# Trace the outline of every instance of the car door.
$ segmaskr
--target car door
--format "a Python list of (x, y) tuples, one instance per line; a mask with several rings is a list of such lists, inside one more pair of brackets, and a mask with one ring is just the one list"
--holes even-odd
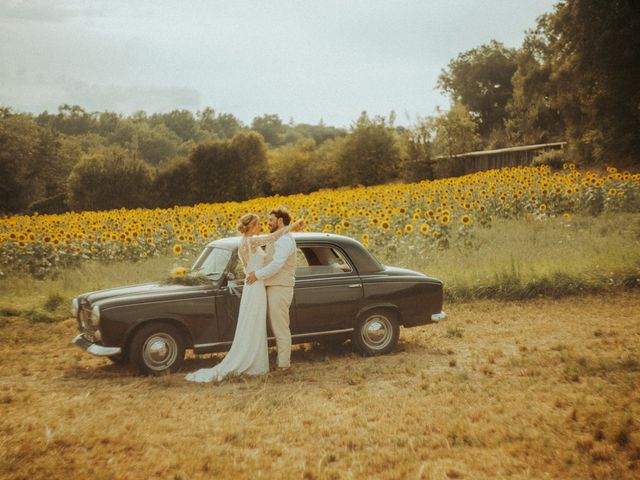
[(320, 243), (316, 244), (298, 244), (298, 257), (294, 295), (295, 321), (292, 320), (292, 335), (341, 330), (352, 328), (363, 297), (362, 282), (355, 267), (346, 254), (336, 245)]

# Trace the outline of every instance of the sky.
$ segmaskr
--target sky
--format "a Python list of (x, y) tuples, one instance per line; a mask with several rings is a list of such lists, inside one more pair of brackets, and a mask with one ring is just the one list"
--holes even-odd
[(435, 87), (439, 73), (460, 53), (497, 39), (508, 47), (520, 47), (526, 30), (534, 28), (537, 16), (552, 10), (555, 0), (137, 0), (0, 0), (0, 104), (22, 112), (55, 112), (60, 104), (78, 104), (88, 111), (112, 111), (128, 115), (141, 109), (149, 113), (186, 109), (195, 112), (209, 106), (217, 112), (232, 113), (247, 125), (257, 116), (276, 113), (283, 121), (349, 127), (363, 111), (376, 116), (396, 112), (397, 124), (411, 125), (417, 118), (435, 114), (436, 107), (447, 108), (450, 101)]

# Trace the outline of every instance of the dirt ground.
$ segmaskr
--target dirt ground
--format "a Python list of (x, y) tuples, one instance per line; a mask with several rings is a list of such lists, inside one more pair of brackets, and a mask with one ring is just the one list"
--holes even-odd
[(78, 478), (107, 479), (276, 478), (312, 479), (587, 478), (640, 478), (640, 293), (629, 293), (521, 302), (482, 301), (448, 305), (449, 320), (437, 325), (402, 330), (397, 352), (383, 357), (364, 358), (352, 353), (349, 344), (336, 347), (308, 345), (293, 348), (293, 373), (285, 377), (239, 378), (219, 385), (187, 383), (183, 374), (216, 363), (222, 356), (189, 357), (181, 373), (158, 378), (139, 377), (127, 368), (86, 354), (69, 343), (76, 331), (72, 318), (55, 323), (36, 323), (16, 317), (0, 318), (0, 479)]

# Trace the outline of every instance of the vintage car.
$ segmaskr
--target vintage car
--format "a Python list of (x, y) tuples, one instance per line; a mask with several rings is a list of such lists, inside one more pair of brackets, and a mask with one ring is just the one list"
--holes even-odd
[[(237, 254), (239, 237), (216, 240), (207, 245), (194, 263), (191, 272), (208, 280), (195, 285), (152, 283), (90, 292), (73, 299), (72, 308), (80, 333), (72, 342), (91, 354), (106, 357), (115, 362), (129, 361), (134, 368), (145, 374), (157, 374), (176, 371), (181, 367), (186, 349), (192, 349), (197, 354), (229, 350), (234, 336), (244, 276)], [(441, 281), (411, 270), (382, 265), (360, 242), (345, 236), (316, 233), (296, 233), (297, 257), (296, 283), (290, 313), (290, 326), (293, 343), (321, 341), (343, 341), (350, 338), (354, 347), (365, 356), (389, 353), (398, 341), (400, 326), (409, 327), (435, 323), (447, 318), (443, 310), (443, 285)], [(269, 329), (269, 342), (273, 345), (274, 339)]]

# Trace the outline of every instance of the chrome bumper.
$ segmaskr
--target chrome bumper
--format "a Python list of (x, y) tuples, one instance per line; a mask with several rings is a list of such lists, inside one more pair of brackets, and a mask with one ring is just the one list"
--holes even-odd
[(101, 346), (91, 342), (85, 338), (81, 333), (73, 339), (72, 343), (91, 354), (97, 356), (111, 356), (116, 355), (121, 353), (121, 348), (117, 347), (107, 347)]
[(437, 322), (445, 320), (447, 318), (447, 314), (443, 311), (438, 312), (440, 313), (432, 314), (431, 319), (431, 321)]

